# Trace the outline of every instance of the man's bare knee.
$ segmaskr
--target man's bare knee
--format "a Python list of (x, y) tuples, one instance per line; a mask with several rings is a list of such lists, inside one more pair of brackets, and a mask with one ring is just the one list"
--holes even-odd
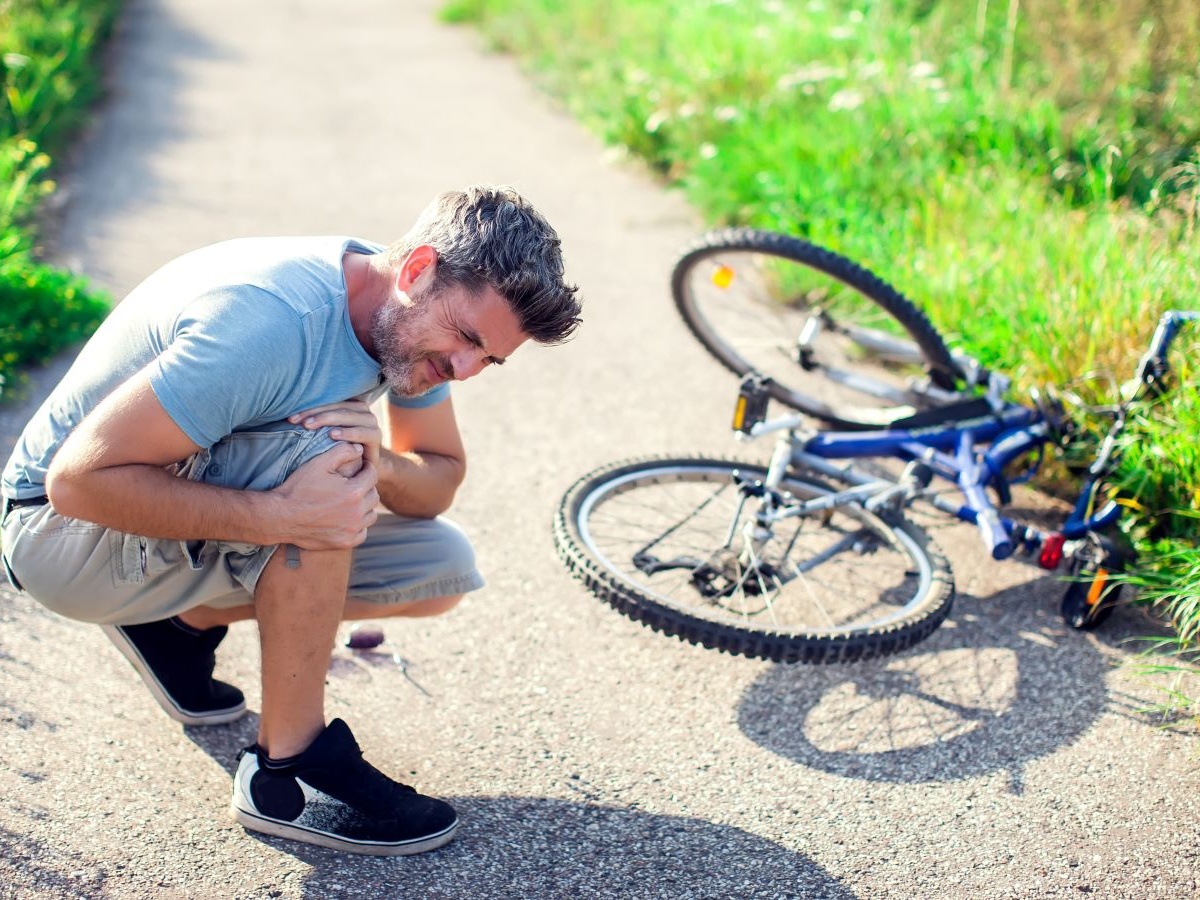
[(329, 603), (337, 603), (338, 592), (330, 592), (320, 588), (328, 572), (339, 573), (334, 576), (339, 581), (348, 572), (352, 550), (305, 550), (287, 543), (276, 548), (260, 574), (253, 592), (256, 601), (262, 591), (281, 591), (307, 594), (315, 590), (318, 595), (327, 594)]

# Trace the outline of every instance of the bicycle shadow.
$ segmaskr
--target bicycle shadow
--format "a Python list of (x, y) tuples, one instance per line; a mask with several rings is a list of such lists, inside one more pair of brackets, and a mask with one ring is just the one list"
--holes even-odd
[[(537, 898), (592, 896), (647, 897), (672, 896), (764, 896), (851, 900), (857, 895), (809, 858), (742, 829), (695, 818), (654, 814), (593, 803), (524, 796), (464, 796), (446, 798), (459, 812), (461, 825), (454, 841), (442, 849), (411, 857), (350, 856), (341, 852), (246, 831), (247, 837), (310, 866), (302, 896), (316, 898), (352, 896), (470, 898), (489, 896)], [(255, 741), (259, 716), (253, 713), (224, 727), (184, 727), (185, 735), (232, 776), (239, 748)]]
[(1022, 793), (1024, 765), (1074, 742), (1104, 713), (1111, 700), (1105, 678), (1116, 665), (1096, 644), (1115, 646), (1146, 629), (1132, 611), (1118, 610), (1103, 629), (1092, 636), (1069, 629), (1057, 614), (1062, 582), (1044, 578), (987, 597), (957, 596), (951, 618), (926, 641), (903, 654), (862, 663), (825, 668), (773, 666), (747, 690), (738, 708), (738, 724), (745, 735), (767, 750), (808, 767), (851, 778), (884, 782), (949, 782), (997, 772), (1008, 772), (1011, 792)]

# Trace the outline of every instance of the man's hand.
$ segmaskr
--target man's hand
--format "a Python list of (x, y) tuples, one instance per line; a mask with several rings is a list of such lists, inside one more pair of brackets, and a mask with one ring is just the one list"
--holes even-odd
[(363, 543), (367, 530), (377, 519), (375, 508), (380, 499), (376, 489), (377, 470), (366, 458), (366, 451), (361, 444), (342, 442), (299, 467), (278, 487), (271, 491), (280, 502), (280, 518), (276, 524), (286, 538), (279, 543), (290, 543), (307, 550), (327, 550), (348, 549)]
[(336, 440), (359, 444), (363, 447), (363, 459), (374, 468), (379, 469), (382, 434), (378, 420), (367, 403), (361, 400), (352, 399), (341, 402), (322, 405), (290, 416), (288, 420), (294, 424), (301, 424), (309, 430), (330, 426), (330, 436)]

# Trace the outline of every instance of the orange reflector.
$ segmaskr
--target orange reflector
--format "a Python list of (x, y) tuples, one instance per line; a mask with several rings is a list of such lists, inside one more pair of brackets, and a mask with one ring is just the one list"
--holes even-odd
[(717, 287), (724, 289), (730, 286), (734, 278), (734, 271), (731, 267), (724, 265), (719, 265), (713, 272), (711, 278), (712, 283)]
[(1086, 598), (1088, 606), (1096, 606), (1099, 602), (1107, 581), (1108, 571), (1100, 567), (1096, 572)]
[(736, 402), (732, 426), (733, 430), (741, 430), (744, 424), (747, 410), (747, 399), (743, 396), (739, 396)]

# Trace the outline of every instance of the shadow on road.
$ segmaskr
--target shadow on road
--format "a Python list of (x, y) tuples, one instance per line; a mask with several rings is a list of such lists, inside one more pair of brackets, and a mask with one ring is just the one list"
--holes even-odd
[(228, 724), (215, 726), (183, 726), (184, 735), (214, 760), (231, 778), (237, 769), (237, 757), (241, 749), (256, 743), (260, 718), (259, 714), (249, 710), (242, 718)]
[[(837, 775), (883, 782), (948, 782), (996, 772), (1009, 772), (1011, 791), (1021, 793), (1025, 763), (1054, 752), (1078, 739), (1105, 710), (1109, 700), (1105, 679), (1113, 664), (1087, 636), (1066, 627), (1049, 598), (1062, 590), (1056, 583), (1007, 590), (986, 599), (959, 595), (951, 619), (924, 643), (901, 655), (863, 663), (827, 668), (780, 666), (771, 669), (747, 689), (738, 712), (739, 727), (751, 740), (787, 759)], [(1121, 613), (1112, 619), (1119, 633)]]
[[(457, 840), (438, 851), (404, 859), (360, 858), (268, 838), (263, 841), (291, 853), (313, 867), (305, 882), (305, 897), (355, 896), (349, 885), (373, 896), (437, 897), (703, 897), (752, 897), (852, 898), (857, 896), (808, 858), (738, 828), (699, 820), (552, 799), (508, 796), (450, 798), (463, 819)], [(524, 863), (532, 858), (540, 861), (534, 869)]]
[[(693, 897), (767, 896), (848, 899), (856, 895), (806, 857), (740, 829), (696, 819), (545, 798), (468, 796), (449, 799), (460, 814), (462, 825), (455, 841), (439, 851), (402, 859), (356, 856), (248, 832), (248, 836), (311, 865), (304, 896), (319, 898), (343, 896), (468, 897), (494, 896), (549, 897), (600, 896), (637, 897), (651, 884), (656, 896)], [(254, 713), (223, 727), (185, 727), (185, 735), (232, 776), (239, 749), (255, 741), (259, 717)], [(540, 860), (531, 881), (529, 866), (514, 861)]]
[[(0, 897), (61, 897), (100, 896), (104, 894), (106, 877), (103, 873), (103, 863), (39, 838), (0, 827)], [(68, 857), (68, 871), (64, 871), (63, 856)], [(4, 885), (8, 886), (14, 893), (8, 893)]]

